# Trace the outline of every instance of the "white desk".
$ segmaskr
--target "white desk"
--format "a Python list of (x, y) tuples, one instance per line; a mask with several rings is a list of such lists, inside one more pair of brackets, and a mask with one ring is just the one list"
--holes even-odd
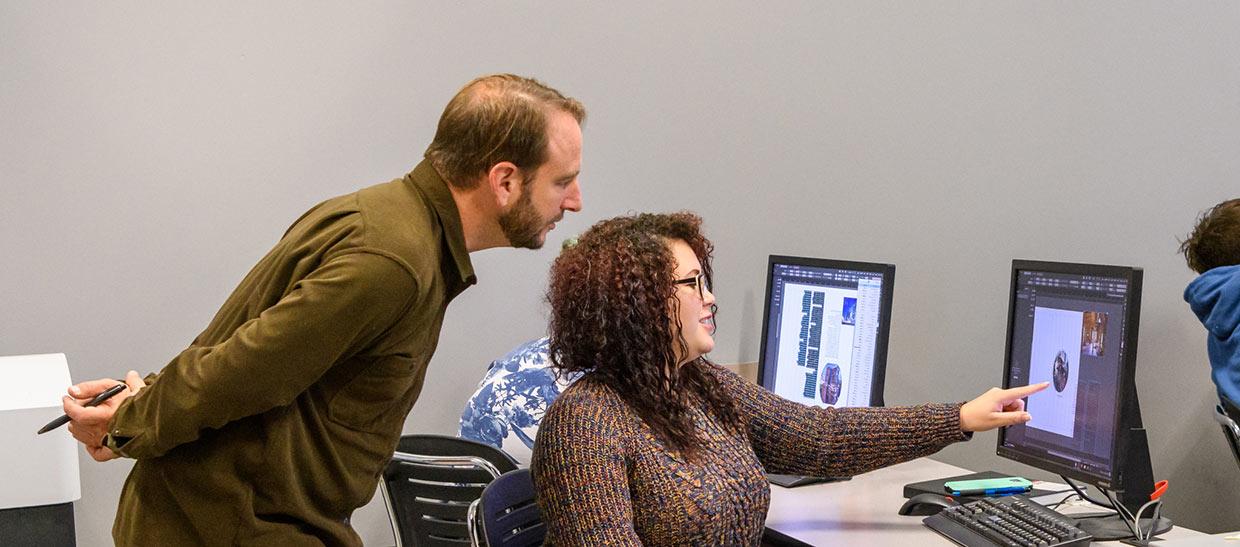
[[(771, 485), (771, 502), (765, 526), (776, 533), (777, 539), (789, 539), (816, 546), (853, 545), (906, 547), (926, 545), (950, 546), (955, 544), (923, 525), (921, 516), (900, 516), (896, 512), (905, 500), (902, 494), (904, 484), (971, 473), (970, 470), (924, 458), (860, 475), (848, 481), (790, 488)], [(1199, 537), (1201, 533), (1178, 527), (1158, 537), (1168, 539)], [(1056, 494), (1050, 498), (1058, 500), (1067, 494)]]

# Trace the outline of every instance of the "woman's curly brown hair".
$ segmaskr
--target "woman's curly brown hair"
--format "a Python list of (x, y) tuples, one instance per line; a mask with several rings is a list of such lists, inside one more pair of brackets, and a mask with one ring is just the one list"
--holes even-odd
[(1180, 251), (1185, 257), (1189, 267), (1200, 274), (1217, 267), (1240, 264), (1240, 199), (1231, 199), (1218, 204), (1201, 214), (1195, 227), (1185, 240), (1181, 242)]
[(692, 419), (691, 408), (700, 405), (727, 427), (739, 432), (741, 420), (734, 400), (722, 390), (704, 358), (677, 367), (675, 346), (683, 356), (688, 348), (680, 333), (678, 304), (673, 283), (675, 262), (668, 242), (679, 239), (685, 241), (697, 256), (708, 283), (712, 279), (711, 258), (714, 246), (701, 234), (701, 218), (689, 211), (669, 214), (639, 214), (600, 221), (579, 237), (577, 244), (563, 251), (552, 266), (548, 298), (551, 309), (549, 353), (553, 364), (561, 373), (578, 372), (613, 389), (635, 411), (667, 447), (692, 458), (701, 441)]

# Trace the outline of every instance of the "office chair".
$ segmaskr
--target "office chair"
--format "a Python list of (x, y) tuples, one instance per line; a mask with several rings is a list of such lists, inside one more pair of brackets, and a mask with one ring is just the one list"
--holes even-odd
[(470, 504), (479, 498), (484, 487), (497, 477), (518, 467), (516, 462), (502, 451), (487, 445), (455, 437), (435, 435), (408, 435), (401, 438), (392, 459), (384, 470), (380, 487), (393, 529), (397, 547), (424, 546), (452, 546), (477, 545), (477, 541), (470, 534), (467, 520)]
[(1240, 420), (1240, 406), (1224, 397), (1221, 397), (1220, 404), (1215, 407), (1215, 419), (1220, 425), (1230, 445), (1239, 467), (1240, 465), (1240, 425), (1237, 424), (1237, 420)]
[(531, 472), (527, 469), (519, 469), (504, 474), (485, 487), (480, 499), (474, 502), (469, 515), (470, 531), (477, 537), (482, 537), (487, 547), (523, 547), (543, 545), (546, 531), (536, 502)]

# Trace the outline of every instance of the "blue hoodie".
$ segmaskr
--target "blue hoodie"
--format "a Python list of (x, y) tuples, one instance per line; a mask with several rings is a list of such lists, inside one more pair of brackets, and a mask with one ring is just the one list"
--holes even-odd
[(1220, 395), (1240, 404), (1240, 265), (1212, 268), (1189, 284), (1183, 297), (1208, 331), (1207, 349), (1212, 369), (1212, 377)]

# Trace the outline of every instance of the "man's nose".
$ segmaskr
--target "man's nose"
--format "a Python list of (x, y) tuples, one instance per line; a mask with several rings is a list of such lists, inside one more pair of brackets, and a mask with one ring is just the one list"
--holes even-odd
[(570, 186), (569, 191), (566, 195), (561, 205), (561, 209), (576, 212), (580, 212), (582, 208), (582, 195), (579, 182), (575, 180)]

